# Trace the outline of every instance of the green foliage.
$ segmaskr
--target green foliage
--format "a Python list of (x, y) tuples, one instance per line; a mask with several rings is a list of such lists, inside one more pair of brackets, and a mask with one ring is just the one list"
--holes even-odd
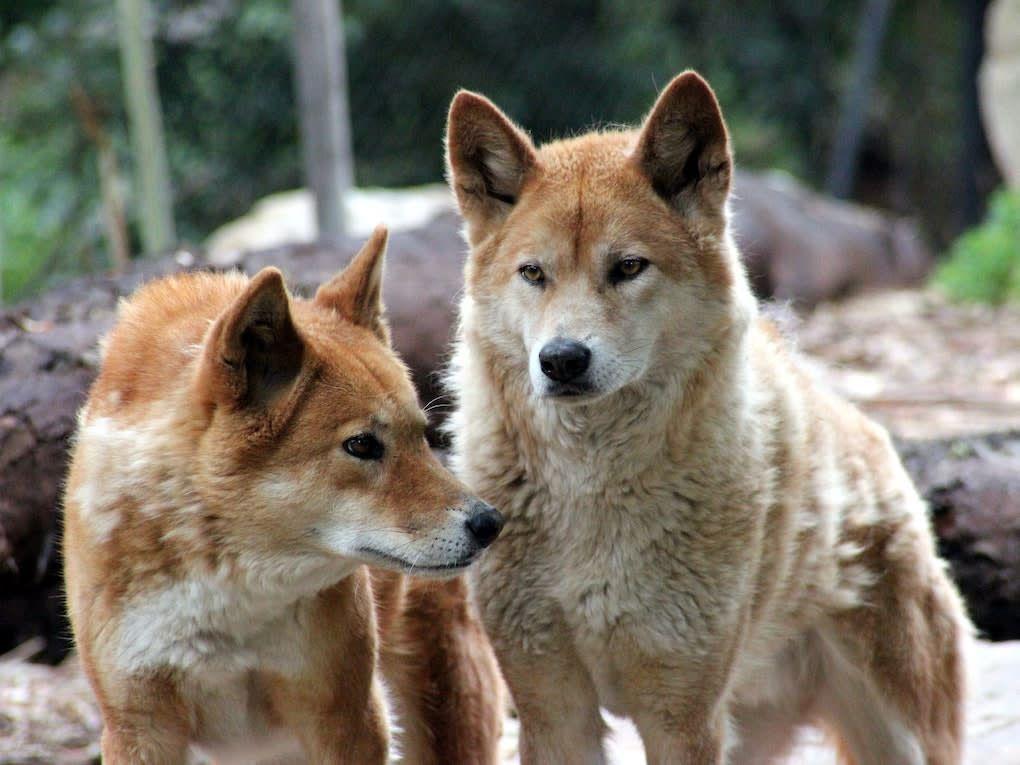
[(181, 20), (179, 3), (164, 3), (161, 17), (166, 24), (156, 42), (159, 59), (157, 69), (175, 197), (175, 215), (180, 237), (193, 242), (201, 241), (212, 229), (245, 212), (260, 196), (301, 185), (301, 161), (292, 81), (290, 3), (277, 0), (247, 0), (232, 5), (236, 9), (202, 28), (190, 32)]
[(14, 3), (0, 15), (0, 131), (0, 257), (1, 299), (7, 300), (43, 286), (52, 277), (105, 266), (96, 158), (71, 114), (70, 91), (75, 84), (91, 92), (108, 90), (116, 80), (116, 48), (104, 43), (94, 27), (78, 27), (70, 10), (54, 2)]
[(993, 195), (986, 218), (982, 223), (963, 234), (954, 244), (948, 259), (936, 272), (933, 280), (955, 300), (999, 304), (1009, 301), (1020, 301), (1020, 191), (1000, 190)]
[(637, 123), (664, 84), (681, 69), (696, 68), (708, 77), (715, 87), (732, 126), (739, 160), (749, 166), (778, 166), (794, 172), (810, 167), (805, 150), (825, 140), (828, 115), (823, 105), (834, 101), (839, 86), (837, 62), (851, 43), (853, 24), (807, 0), (784, 0), (778, 13), (747, 13), (734, 1), (687, 7), (667, 0), (592, 2), (585, 0), (555, 0), (539, 3), (508, 3), (501, 0), (425, 0), (412, 4), (370, 0), (345, 1), (354, 138), (359, 180), (370, 185), (434, 181), (442, 174), (441, 142), (450, 97), (460, 86), (486, 93), (540, 141), (602, 124)]
[[(521, 4), (500, 0), (343, 0), (357, 182), (362, 186), (418, 184), (442, 179), (442, 137), (449, 99), (460, 86), (483, 91), (541, 140), (577, 132), (597, 124), (636, 123), (672, 74), (695, 67), (710, 78), (724, 107), (741, 166), (780, 167), (816, 183), (822, 179), (838, 94), (844, 85), (861, 0), (681, 3), (670, 0), (546, 0)], [(70, 89), (81, 86), (98, 108), (119, 162), (130, 227), (135, 231), (131, 164), (122, 99), (114, 4), (108, 0), (37, 0), (0, 5), (0, 241), (3, 252), (4, 299), (42, 287), (50, 277), (106, 266), (95, 148), (70, 108)], [(259, 197), (302, 184), (291, 65), (291, 4), (276, 0), (150, 0), (156, 15), (155, 44), (178, 234), (186, 241), (199, 242), (216, 226), (245, 212)], [(869, 107), (870, 134), (907, 161), (897, 171), (903, 197), (920, 201), (904, 210), (929, 216), (934, 225), (951, 218), (952, 191), (941, 181), (956, 138), (959, 6), (949, 0), (904, 0), (896, 5), (875, 97)]]

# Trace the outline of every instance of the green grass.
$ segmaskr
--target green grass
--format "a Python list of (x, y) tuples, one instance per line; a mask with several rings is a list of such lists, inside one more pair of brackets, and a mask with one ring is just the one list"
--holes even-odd
[(68, 157), (75, 154), (73, 124), (66, 130), (48, 140), (16, 135), (0, 126), (0, 283), (0, 303), (12, 302), (47, 286), (53, 279), (107, 267), (94, 161), (87, 155), (76, 172), (69, 167)]
[(982, 223), (961, 235), (951, 248), (948, 258), (935, 273), (934, 282), (952, 299), (963, 302), (979, 302), (997, 305), (1009, 302), (1020, 302), (1020, 191), (1000, 190), (991, 197), (988, 214)]

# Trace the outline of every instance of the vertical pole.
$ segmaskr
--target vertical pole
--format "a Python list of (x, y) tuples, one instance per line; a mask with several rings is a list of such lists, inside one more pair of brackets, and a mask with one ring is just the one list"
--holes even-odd
[(148, 253), (169, 249), (176, 241), (172, 211), (172, 199), (155, 68), (151, 32), (151, 17), (148, 0), (117, 0), (118, 23), (122, 69), (136, 172), (136, 181), (141, 200), (141, 230), (144, 248)]
[(979, 222), (983, 212), (983, 203), (979, 180), (981, 173), (988, 170), (990, 153), (981, 116), (978, 83), (978, 77), (984, 53), (984, 26), (989, 0), (968, 0), (961, 4), (963, 20), (961, 61), (960, 147), (958, 170), (958, 197), (957, 220), (952, 222), (957, 233)]
[(305, 179), (315, 196), (319, 238), (336, 241), (343, 235), (345, 228), (344, 196), (353, 184), (353, 157), (347, 96), (347, 82), (340, 0), (293, 0), (295, 74)]
[(834, 142), (831, 150), (825, 190), (836, 197), (846, 198), (851, 195), (855, 179), (857, 155), (866, 119), (866, 108), (881, 52), (881, 44), (884, 38), (892, 0), (866, 0), (859, 20), (850, 82), (843, 92)]
[(73, 85), (71, 91), (71, 100), (86, 135), (97, 148), (99, 177), (107, 243), (110, 251), (115, 272), (122, 273), (130, 261), (130, 247), (123, 202), (119, 189), (120, 173), (114, 149), (102, 122), (98, 108), (81, 85)]

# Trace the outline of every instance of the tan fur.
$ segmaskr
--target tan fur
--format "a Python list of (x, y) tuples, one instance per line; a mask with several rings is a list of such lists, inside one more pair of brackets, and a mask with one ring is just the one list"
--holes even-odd
[[(452, 104), (448, 129), (448, 170), (471, 244), (458, 343), (449, 379), (460, 403), (451, 424), (459, 476), (508, 517), (503, 538), (475, 571), (479, 605), (520, 714), (523, 763), (602, 763), (600, 706), (635, 720), (650, 762), (706, 765), (780, 762), (797, 725), (815, 721), (833, 732), (848, 763), (953, 765), (962, 757), (963, 642), (970, 631), (960, 600), (935, 552), (926, 511), (882, 428), (822, 389), (802, 370), (775, 328), (760, 318), (729, 229), (726, 203), (732, 169), (727, 132), (713, 93), (695, 73), (684, 73), (666, 88), (639, 131), (604, 131), (537, 147), (484, 97), (462, 91)], [(590, 350), (590, 365), (576, 384), (552, 383), (539, 354), (554, 337), (580, 342)], [(632, 279), (613, 276), (628, 257), (647, 264)]]
[[(65, 554), (68, 603), (77, 645), (104, 715), (103, 756), (108, 763), (184, 763), (190, 745), (209, 751), (221, 762), (385, 763), (390, 750), (387, 711), (376, 663), (387, 681), (397, 722), (407, 733), (397, 741), (408, 763), (495, 763), (503, 709), (499, 674), (461, 578), (438, 582), (407, 579), (404, 572), (433, 576), (455, 575), (479, 556), (482, 546), (465, 521), (484, 506), (441, 466), (424, 441), (425, 421), (404, 368), (390, 348), (379, 299), (385, 231), (380, 229), (346, 270), (321, 288), (312, 302), (289, 297), (278, 271), (267, 268), (254, 277), (200, 273), (175, 276), (147, 284), (121, 306), (118, 322), (105, 342), (102, 369), (82, 413), (65, 498)], [(342, 445), (363, 432), (377, 436), (384, 449), (381, 459), (357, 458)], [(392, 569), (369, 572), (364, 562)]]

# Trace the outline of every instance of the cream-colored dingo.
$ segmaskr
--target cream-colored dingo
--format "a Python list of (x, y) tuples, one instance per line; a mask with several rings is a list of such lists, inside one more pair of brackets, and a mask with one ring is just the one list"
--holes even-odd
[(453, 100), (448, 125), (448, 175), (463, 215), (470, 247), (459, 336), (450, 378), (460, 405), (449, 427), (456, 440), (455, 468), (472, 489), (501, 508), (507, 521), (502, 540), (475, 570), (480, 608), (520, 714), (523, 763), (602, 763), (602, 706), (636, 722), (650, 762), (706, 765), (780, 762), (799, 724), (817, 721), (831, 732), (847, 761), (862, 765), (950, 765), (960, 762), (964, 668), (960, 645), (970, 629), (958, 596), (935, 552), (926, 511), (882, 428), (814, 383), (758, 310), (730, 233), (726, 203), (733, 169), (727, 132), (714, 93), (698, 75), (688, 71), (668, 84), (639, 130), (598, 132), (537, 147), (486, 98), (463, 91)]

